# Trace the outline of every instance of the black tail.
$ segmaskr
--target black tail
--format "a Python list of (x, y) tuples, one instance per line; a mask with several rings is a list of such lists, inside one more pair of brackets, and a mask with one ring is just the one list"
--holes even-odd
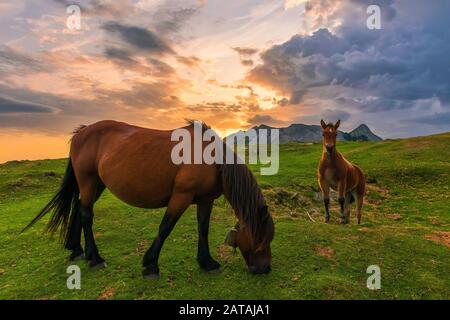
[(53, 214), (48, 224), (46, 231), (52, 234), (56, 232), (60, 228), (61, 239), (64, 239), (66, 244), (69, 229), (75, 213), (77, 212), (77, 208), (79, 196), (79, 189), (70, 158), (69, 160), (64, 177), (59, 190), (55, 196), (52, 199), (42, 210), (21, 232), (23, 232), (33, 225), (45, 215), (53, 210)]

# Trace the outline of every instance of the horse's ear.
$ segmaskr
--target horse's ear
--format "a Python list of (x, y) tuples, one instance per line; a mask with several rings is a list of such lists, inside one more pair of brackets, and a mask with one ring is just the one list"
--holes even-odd
[(325, 129), (327, 125), (326, 124), (323, 119), (322, 119), (320, 123), (321, 123), (321, 127), (324, 129)]
[(342, 121), (338, 120), (335, 125), (334, 127), (336, 131), (339, 127), (340, 125), (340, 122)]
[(225, 244), (230, 246), (234, 248), (238, 247), (237, 246), (237, 242), (236, 240), (237, 230), (235, 229), (231, 229), (227, 235), (225, 240), (224, 242)]

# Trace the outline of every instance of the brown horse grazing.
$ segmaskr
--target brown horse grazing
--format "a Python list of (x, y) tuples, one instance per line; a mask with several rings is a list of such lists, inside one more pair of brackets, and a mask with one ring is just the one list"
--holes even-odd
[[(219, 270), (220, 266), (210, 255), (208, 237), (210, 217), (214, 200), (223, 194), (232, 206), (239, 221), (239, 230), (234, 234), (232, 244), (240, 249), (250, 272), (257, 274), (270, 272), (271, 252), (270, 246), (274, 233), (274, 224), (261, 191), (253, 175), (245, 164), (174, 164), (171, 158), (171, 151), (178, 141), (171, 141), (172, 131), (165, 131), (142, 128), (115, 121), (103, 121), (90, 125), (81, 127), (75, 131), (71, 143), (69, 162), (59, 191), (55, 196), (24, 230), (31, 226), (48, 212), (54, 211), (46, 230), (54, 233), (59, 227), (65, 247), (72, 251), (70, 259), (85, 257), (91, 267), (106, 265), (95, 244), (92, 227), (94, 214), (93, 210), (94, 204), (106, 187), (117, 197), (130, 205), (143, 208), (156, 208), (167, 207), (156, 238), (143, 258), (143, 275), (150, 278), (159, 276), (158, 258), (164, 242), (171, 232), (180, 217), (191, 204), (197, 204), (198, 236), (198, 246), (197, 259), (201, 268), (207, 271)], [(189, 131), (194, 140), (194, 123), (190, 123), (185, 129)], [(83, 229), (85, 244), (85, 255), (81, 245), (81, 235)], [(201, 130), (209, 129), (204, 124)]]
[(340, 120), (334, 125), (331, 123), (327, 124), (321, 119), (321, 124), (323, 131), (323, 153), (319, 164), (318, 173), (319, 184), (321, 189), (326, 213), (326, 217), (325, 221), (329, 222), (330, 217), (329, 210), (329, 197), (330, 187), (338, 192), (341, 215), (341, 224), (349, 223), (350, 217), (350, 204), (356, 200), (357, 223), (360, 224), (361, 218), (361, 213), (365, 191), (365, 179), (362, 170), (357, 166), (346, 160), (341, 153), (336, 150), (336, 144), (337, 130), (340, 124)]

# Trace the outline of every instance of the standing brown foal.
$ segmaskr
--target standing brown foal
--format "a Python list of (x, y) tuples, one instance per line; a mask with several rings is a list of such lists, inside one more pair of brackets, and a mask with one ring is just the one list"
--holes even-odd
[(329, 199), (330, 187), (338, 192), (341, 215), (341, 224), (349, 223), (350, 217), (350, 204), (356, 200), (357, 223), (360, 224), (361, 218), (361, 213), (365, 191), (365, 179), (362, 170), (357, 166), (346, 160), (341, 153), (336, 150), (336, 144), (337, 130), (340, 124), (340, 120), (335, 124), (330, 123), (326, 124), (322, 119), (321, 124), (323, 131), (323, 153), (319, 164), (318, 173), (319, 184), (321, 189), (326, 213), (326, 222), (329, 222), (330, 217), (329, 210)]

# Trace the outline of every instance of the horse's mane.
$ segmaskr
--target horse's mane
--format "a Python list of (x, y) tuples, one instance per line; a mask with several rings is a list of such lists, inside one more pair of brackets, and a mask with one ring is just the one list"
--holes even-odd
[(211, 129), (211, 127), (207, 125), (202, 121), (201, 120), (189, 119), (186, 118), (185, 121), (188, 127), (189, 126), (193, 126), (197, 123), (201, 123), (202, 127), (202, 131), (207, 131), (205, 130)]
[(256, 245), (267, 244), (273, 239), (273, 222), (269, 212), (268, 212), (264, 198), (260, 188), (255, 178), (252, 173), (245, 164), (238, 164), (221, 164), (221, 173), (224, 195), (230, 203), (239, 219), (244, 222), (249, 229), (253, 240)]
[(73, 130), (72, 133), (74, 135), (78, 133), (83, 129), (87, 127), (87, 126), (82, 124), (80, 125)]
[[(224, 195), (230, 203), (240, 221), (243, 221), (250, 231), (250, 235), (255, 245), (264, 245), (268, 243), (272, 240), (274, 233), (273, 221), (271, 216), (267, 209), (263, 195), (259, 186), (254, 176), (245, 164), (241, 164), (237, 163), (237, 155), (234, 154), (234, 164), (227, 164), (224, 157), (224, 164), (220, 165), (221, 176)], [(188, 126), (195, 125), (198, 120), (186, 119)], [(211, 128), (203, 122), (199, 121), (202, 125), (202, 132)], [(229, 147), (224, 142), (224, 151)]]

